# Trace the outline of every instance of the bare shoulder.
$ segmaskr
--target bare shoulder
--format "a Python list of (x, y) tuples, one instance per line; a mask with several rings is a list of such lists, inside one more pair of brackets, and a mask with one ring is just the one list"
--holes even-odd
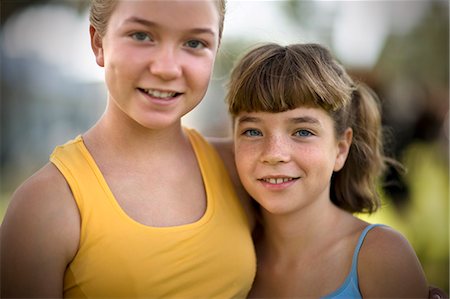
[(44, 218), (48, 221), (60, 221), (64, 219), (72, 220), (79, 218), (78, 211), (69, 186), (62, 175), (53, 164), (49, 163), (46, 165), (20, 185), (13, 195), (4, 220), (6, 226), (9, 220), (17, 214), (27, 217), (22, 217), (21, 221), (36, 221), (36, 219)]
[(426, 279), (422, 268), (415, 252), (411, 245), (403, 235), (391, 228), (383, 226), (372, 228), (367, 235), (365, 239), (359, 255), (358, 270), (359, 284), (363, 297), (396, 298), (428, 298), (428, 288)]
[(232, 138), (214, 138), (208, 137), (208, 141), (213, 145), (219, 154), (225, 165), (235, 188), (237, 194), (243, 205), (252, 226), (256, 225), (255, 224), (255, 217), (253, 207), (251, 201), (253, 201), (242, 185), (239, 178), (236, 168), (234, 157), (234, 146)]
[(57, 297), (62, 295), (62, 280), (66, 266), (72, 259), (78, 249), (80, 222), (78, 210), (69, 187), (64, 178), (59, 172), (54, 165), (49, 163), (23, 183), (14, 193), (2, 223), (0, 231), (1, 277), (2, 291), (2, 296), (12, 296), (16, 297), (31, 296)]

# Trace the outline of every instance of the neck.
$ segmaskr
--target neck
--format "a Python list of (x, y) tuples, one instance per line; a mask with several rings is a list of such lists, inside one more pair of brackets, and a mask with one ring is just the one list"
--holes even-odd
[(294, 213), (279, 215), (271, 214), (263, 210), (262, 213), (264, 224), (264, 246), (274, 255), (288, 258), (293, 257), (306, 250), (311, 250), (330, 239), (327, 237), (332, 237), (334, 230), (346, 213), (332, 204), (328, 197), (315, 202), (309, 206), (302, 209)]
[(157, 156), (159, 160), (163, 160), (165, 155), (171, 156), (178, 151), (188, 149), (189, 143), (182, 130), (181, 120), (167, 127), (155, 129), (151, 129), (144, 127), (133, 120), (123, 113), (111, 113), (108, 109), (96, 125), (83, 135), (86, 145), (90, 150), (97, 151), (112, 157), (119, 157), (124, 162), (128, 160), (137, 161), (155, 161), (154, 157)]

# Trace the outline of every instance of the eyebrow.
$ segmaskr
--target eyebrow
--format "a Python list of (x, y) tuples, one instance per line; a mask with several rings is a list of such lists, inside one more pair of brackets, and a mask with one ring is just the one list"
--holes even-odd
[(301, 116), (303, 117), (298, 117), (290, 118), (288, 121), (295, 124), (302, 123), (307, 123), (319, 125), (321, 124), (319, 120), (315, 118), (307, 116)]
[(244, 116), (238, 119), (238, 124), (247, 123), (257, 123), (261, 122), (261, 119), (256, 117), (246, 116)]
[[(321, 124), (319, 120), (315, 118), (307, 116), (300, 116), (302, 117), (298, 117), (288, 118), (287, 122), (295, 124), (304, 123), (308, 123), (318, 125), (320, 126)], [(260, 123), (262, 120), (260, 118), (251, 116), (244, 116), (238, 119), (238, 124), (247, 123)]]
[[(135, 23), (140, 24), (147, 27), (158, 27), (158, 24), (149, 20), (144, 19), (137, 17), (130, 17), (123, 22), (126, 23)], [(186, 30), (191, 33), (198, 34), (205, 34), (216, 35), (216, 32), (212, 30), (209, 28), (194, 28)]]

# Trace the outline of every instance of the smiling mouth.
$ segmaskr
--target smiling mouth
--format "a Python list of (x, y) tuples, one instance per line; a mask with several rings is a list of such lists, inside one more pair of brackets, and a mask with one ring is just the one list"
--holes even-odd
[(277, 185), (292, 181), (299, 179), (299, 177), (288, 177), (284, 178), (265, 178), (259, 179), (260, 181), (265, 182), (271, 184)]
[(162, 91), (151, 89), (145, 89), (139, 88), (140, 91), (149, 95), (152, 97), (160, 99), (168, 99), (173, 98), (177, 96), (181, 95), (181, 93), (168, 91)]

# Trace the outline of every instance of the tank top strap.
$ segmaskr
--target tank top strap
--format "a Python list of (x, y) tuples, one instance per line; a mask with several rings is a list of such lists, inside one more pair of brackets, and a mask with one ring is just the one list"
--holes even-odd
[(357, 244), (354, 250), (351, 267), (351, 269), (344, 282), (337, 290), (328, 295), (322, 298), (330, 298), (337, 299), (344, 298), (342, 299), (353, 298), (362, 298), (359, 288), (358, 275), (357, 271), (358, 265), (358, 259), (359, 253), (365, 238), (368, 232), (375, 227), (380, 226), (385, 226), (382, 224), (371, 224), (364, 229), (359, 237)]
[(383, 224), (370, 224), (364, 229), (359, 238), (353, 254), (352, 262), (351, 275), (355, 275), (356, 279), (358, 278), (357, 273), (358, 259), (359, 253), (366, 236), (370, 230), (374, 228), (375, 227), (382, 226), (386, 226)]

